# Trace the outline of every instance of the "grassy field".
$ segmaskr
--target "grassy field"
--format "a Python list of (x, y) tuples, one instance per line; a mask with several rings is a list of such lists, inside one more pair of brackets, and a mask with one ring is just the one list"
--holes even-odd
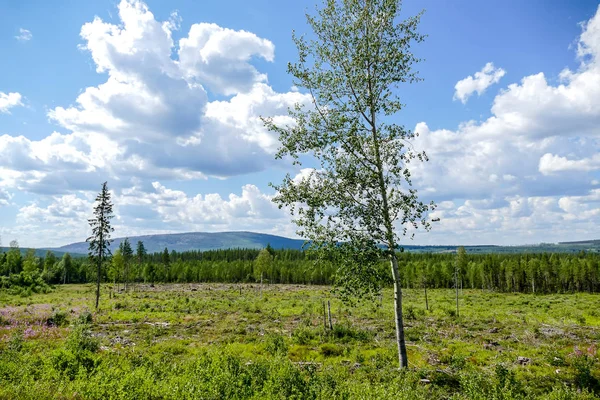
[[(585, 399), (599, 394), (600, 363), (595, 349), (600, 339), (600, 296), (587, 294), (538, 295), (497, 293), (466, 289), (460, 296), (460, 317), (456, 317), (453, 290), (429, 290), (429, 310), (425, 309), (423, 291), (405, 290), (405, 317), (410, 370), (398, 372), (390, 291), (385, 291), (381, 302), (345, 306), (325, 286), (265, 285), (261, 295), (257, 285), (213, 284), (139, 285), (129, 292), (109, 295), (109, 286), (104, 286), (100, 312), (91, 314), (95, 289), (90, 285), (64, 285), (50, 293), (19, 297), (0, 292), (0, 398), (140, 398), (210, 398), (308, 398), (503, 399), (516, 398)], [(333, 331), (324, 326), (323, 301), (331, 300)]]

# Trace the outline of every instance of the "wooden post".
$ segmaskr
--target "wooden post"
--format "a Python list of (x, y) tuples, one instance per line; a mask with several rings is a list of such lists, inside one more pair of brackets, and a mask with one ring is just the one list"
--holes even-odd
[(457, 319), (459, 316), (459, 293), (458, 274), (458, 266), (456, 266), (455, 273), (455, 279), (456, 297), (456, 313)]
[(333, 330), (332, 320), (331, 313), (330, 305), (330, 301), (329, 300), (327, 301), (328, 307), (328, 312), (329, 322), (329, 326), (330, 330)]
[(323, 307), (323, 314), (324, 328), (327, 329), (327, 318), (326, 305), (324, 299), (322, 303)]
[(426, 310), (429, 311), (428, 301), (427, 290), (427, 286), (425, 283), (424, 290), (425, 294)]

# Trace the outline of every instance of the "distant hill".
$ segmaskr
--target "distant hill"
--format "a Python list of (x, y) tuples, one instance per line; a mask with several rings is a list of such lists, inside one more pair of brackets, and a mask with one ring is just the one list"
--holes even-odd
[(592, 240), (576, 241), (564, 242), (560, 242), (557, 244), (562, 245), (582, 245), (586, 246), (589, 245), (596, 246), (600, 246), (600, 239), (596, 239), (598, 240)]
[[(37, 257), (43, 257), (45, 256), (48, 249), (34, 249)], [(62, 251), (53, 249), (52, 252), (55, 256), (60, 258), (68, 251)], [(0, 253), (4, 252), (8, 252), (10, 251), (10, 247), (0, 247)], [(21, 248), (19, 249), (22, 255), (25, 255), (29, 249), (30, 248)], [(75, 254), (71, 253), (72, 256), (80, 256), (84, 254)], [(87, 251), (84, 253), (87, 254)]]
[[(143, 241), (146, 248), (149, 253), (162, 251), (166, 248), (180, 252), (192, 250), (202, 251), (233, 248), (264, 248), (269, 244), (276, 249), (301, 249), (304, 241), (300, 239), (292, 239), (280, 236), (250, 232), (241, 231), (237, 232), (198, 232), (133, 236), (129, 238), (134, 250), (138, 240)], [(468, 245), (464, 246), (468, 254), (510, 253), (541, 253), (545, 252), (554, 253), (577, 253), (581, 251), (592, 252), (600, 252), (600, 240), (588, 240), (584, 241), (534, 244), (530, 245), (510, 246), (484, 245)], [(455, 253), (459, 245), (411, 245), (404, 243), (404, 251), (416, 253)], [(86, 256), (88, 251), (88, 245), (85, 241), (51, 249), (57, 257), (61, 257), (65, 252), (69, 252), (73, 257)], [(116, 238), (111, 245), (111, 251), (116, 250), (124, 238)], [(36, 255), (43, 256), (48, 251), (44, 248), (36, 250)], [(0, 252), (10, 250), (7, 248), (0, 248)], [(24, 254), (27, 249), (20, 249)]]
[[(128, 237), (134, 251), (138, 241), (143, 241), (145, 247), (148, 253), (158, 252), (162, 251), (166, 248), (180, 252), (180, 251), (197, 250), (201, 251), (232, 248), (264, 248), (269, 244), (276, 249), (301, 249), (304, 242), (304, 240), (292, 239), (279, 236), (259, 233), (247, 232), (192, 232), (188, 233), (147, 235)], [(87, 242), (79, 242), (60, 247), (52, 250), (64, 252), (79, 253), (87, 254), (88, 246)], [(111, 245), (111, 250), (114, 251), (125, 238), (116, 238)]]

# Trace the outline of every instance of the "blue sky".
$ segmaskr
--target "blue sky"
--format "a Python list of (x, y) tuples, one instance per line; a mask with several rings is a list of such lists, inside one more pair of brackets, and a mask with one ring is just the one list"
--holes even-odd
[[(0, 47), (4, 54), (0, 69), (0, 233), (4, 245), (16, 238), (23, 246), (54, 246), (85, 239), (94, 196), (104, 179), (115, 192), (117, 236), (164, 232), (250, 230), (293, 236), (295, 231), (286, 213), (270, 203), (273, 191), (267, 183), (280, 181), (286, 173), (301, 173), (287, 162), (272, 160), (278, 139), (261, 128), (259, 115), (285, 116), (288, 105), (308, 100), (305, 94), (292, 90), (292, 80), (285, 72), (287, 62), (297, 58), (290, 31), (307, 32), (303, 12), (314, 10), (315, 1), (278, 2), (114, 1), (76, 2), (0, 2)], [(425, 81), (401, 89), (406, 108), (396, 119), (421, 134), (414, 145), (427, 151), (432, 161), (415, 167), (415, 183), (424, 200), (435, 199), (441, 221), (429, 234), (417, 234), (413, 243), (515, 244), (596, 238), (600, 212), (600, 158), (598, 150), (600, 127), (600, 18), (597, 1), (544, 0), (489, 2), (474, 1), (404, 0), (403, 16), (411, 16), (425, 8), (420, 30), (429, 37), (414, 50), (426, 60), (417, 67)]]

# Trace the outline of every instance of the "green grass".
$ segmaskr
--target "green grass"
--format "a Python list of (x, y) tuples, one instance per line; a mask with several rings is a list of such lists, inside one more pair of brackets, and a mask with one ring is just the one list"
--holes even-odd
[[(61, 285), (53, 292), (23, 298), (0, 292), (0, 398), (295, 398), (425, 398), (468, 399), (550, 398), (561, 399), (592, 398), (598, 391), (599, 365), (594, 346), (600, 341), (600, 296), (588, 294), (533, 295), (527, 294), (504, 294), (465, 289), (460, 298), (460, 317), (456, 318), (453, 290), (428, 290), (430, 310), (426, 310), (422, 291), (404, 290), (405, 321), (410, 370), (398, 372), (391, 292), (385, 290), (381, 305), (377, 302), (350, 307), (339, 302), (326, 287), (286, 285), (265, 285), (261, 296), (256, 285), (217, 284), (137, 286), (133, 291), (108, 296), (109, 286), (103, 287), (100, 309), (89, 326), (76, 323), (87, 310), (93, 311), (94, 289), (91, 285)], [(333, 331), (324, 327), (322, 304), (330, 299), (334, 325)], [(519, 364), (519, 356), (530, 360)]]

